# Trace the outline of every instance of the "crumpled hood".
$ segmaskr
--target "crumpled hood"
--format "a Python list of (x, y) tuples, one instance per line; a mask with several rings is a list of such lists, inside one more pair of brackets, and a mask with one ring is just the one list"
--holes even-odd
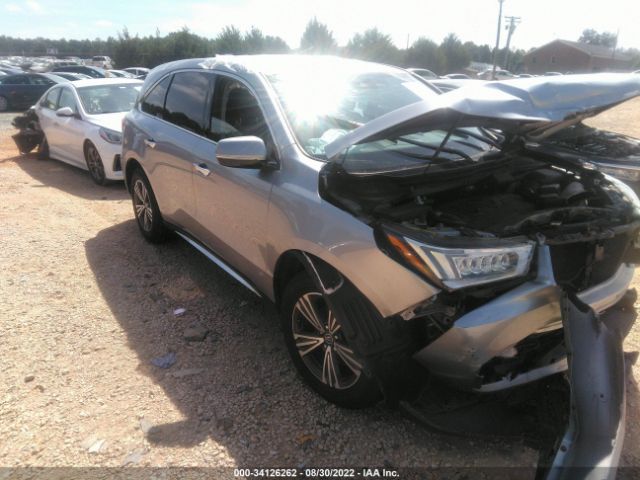
[(113, 113), (94, 115), (87, 115), (87, 120), (92, 123), (99, 126), (121, 133), (122, 131), (122, 121), (128, 112), (116, 112), (118, 113)]
[(333, 159), (352, 145), (384, 138), (409, 134), (425, 128), (449, 128), (454, 124), (458, 126), (478, 126), (491, 127), (524, 135), (533, 140), (538, 140), (627, 100), (640, 95), (640, 74), (612, 74), (606, 73), (527, 78), (496, 82), (478, 82), (398, 109), (381, 116), (355, 129), (325, 146), (326, 158)]

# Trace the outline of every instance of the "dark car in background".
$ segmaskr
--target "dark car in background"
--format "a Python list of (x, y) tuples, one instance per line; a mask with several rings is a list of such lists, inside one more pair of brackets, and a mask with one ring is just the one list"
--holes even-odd
[(63, 78), (70, 81), (74, 81), (90, 79), (93, 78), (85, 74), (80, 73), (62, 72), (55, 72), (55, 75)]
[(106, 78), (107, 76), (106, 72), (103, 69), (96, 67), (80, 65), (71, 65), (67, 66), (55, 67), (52, 71), (52, 73), (61, 72), (79, 73), (87, 75), (93, 78)]
[(52, 86), (56, 84), (66, 82), (67, 80), (52, 74), (44, 74), (36, 73), (26, 74), (10, 75), (0, 77), (0, 112), (11, 110), (16, 110), (29, 108), (33, 104)]

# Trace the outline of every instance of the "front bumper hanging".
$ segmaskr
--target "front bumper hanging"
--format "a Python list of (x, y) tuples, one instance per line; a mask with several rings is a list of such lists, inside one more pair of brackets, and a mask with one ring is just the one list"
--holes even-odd
[(565, 294), (562, 299), (562, 314), (569, 369), (568, 376), (570, 387), (570, 411), (568, 428), (560, 441), (547, 476), (548, 480), (575, 479), (614, 479), (624, 440), (626, 407), (625, 388), (626, 378), (622, 343), (637, 316), (634, 309), (635, 291), (630, 296), (599, 317), (590, 307), (575, 296)]

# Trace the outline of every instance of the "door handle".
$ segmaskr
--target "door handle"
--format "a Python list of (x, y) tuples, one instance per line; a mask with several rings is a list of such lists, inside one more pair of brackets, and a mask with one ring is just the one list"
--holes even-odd
[(150, 148), (154, 149), (156, 146), (156, 142), (152, 139), (145, 139), (144, 142), (145, 145)]
[(207, 168), (206, 164), (202, 163), (198, 164), (199, 163), (193, 163), (194, 168), (202, 175), (206, 177), (211, 173), (209, 169)]

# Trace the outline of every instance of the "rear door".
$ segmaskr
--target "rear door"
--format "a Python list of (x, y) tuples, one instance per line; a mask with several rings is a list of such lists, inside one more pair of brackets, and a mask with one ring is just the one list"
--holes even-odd
[(10, 106), (14, 108), (25, 108), (28, 103), (28, 91), (31, 87), (29, 79), (27, 75), (12, 75), (2, 80), (3, 90), (3, 94), (7, 99)]
[(144, 166), (150, 181), (164, 219), (191, 234), (196, 236), (195, 207), (192, 172), (193, 164), (201, 162), (203, 157), (213, 154), (214, 149), (209, 141), (203, 136), (205, 129), (205, 111), (209, 102), (212, 78), (212, 74), (201, 71), (182, 71), (167, 77), (153, 87), (140, 104), (146, 118), (136, 123), (141, 132), (144, 149)]
[(43, 76), (37, 75), (28, 75), (30, 86), (25, 92), (25, 98), (26, 106), (31, 106), (36, 103), (41, 96), (50, 88), (55, 84), (55, 82)]

